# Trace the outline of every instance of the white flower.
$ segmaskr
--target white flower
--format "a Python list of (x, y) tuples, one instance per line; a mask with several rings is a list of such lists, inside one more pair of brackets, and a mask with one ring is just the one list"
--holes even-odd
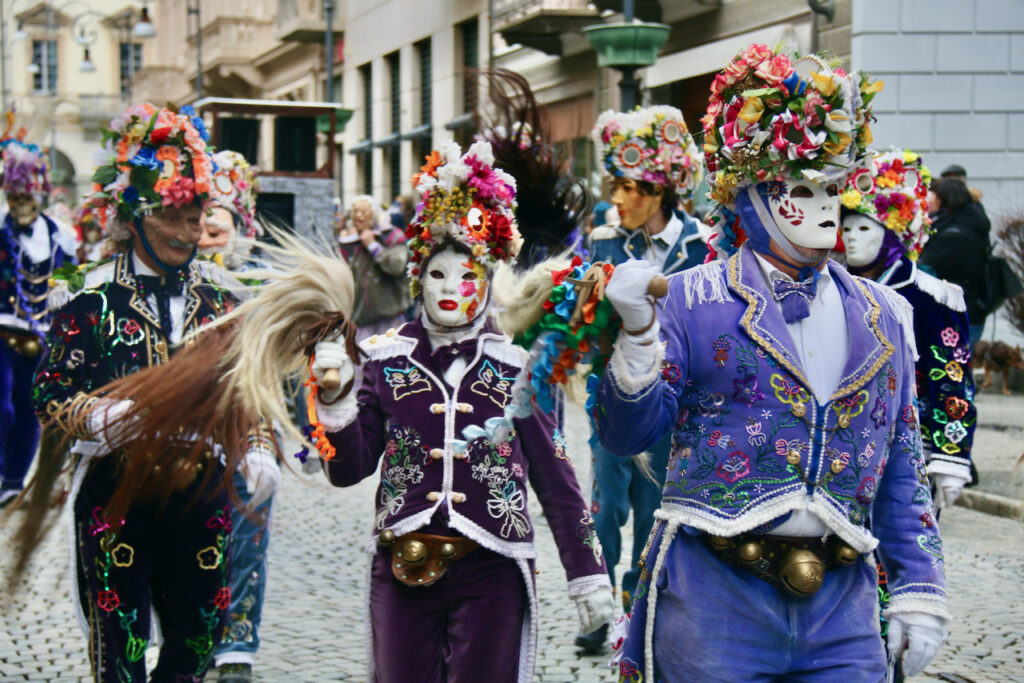
[(492, 150), (490, 143), (482, 140), (478, 140), (472, 144), (466, 152), (466, 156), (475, 156), (479, 161), (488, 166), (493, 166), (495, 162)]

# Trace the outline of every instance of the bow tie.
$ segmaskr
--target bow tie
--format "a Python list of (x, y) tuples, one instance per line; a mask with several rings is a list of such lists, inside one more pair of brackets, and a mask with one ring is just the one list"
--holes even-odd
[(439, 347), (435, 349), (431, 352), (431, 362), (440, 370), (446, 370), (456, 358), (463, 357), (468, 363), (472, 360), (476, 353), (477, 341), (477, 337), (470, 337), (469, 339)]
[(145, 298), (151, 294), (165, 297), (182, 296), (183, 292), (184, 277), (178, 274), (167, 276), (143, 275), (136, 275), (136, 283), (141, 295)]
[(29, 223), (28, 225), (22, 225), (15, 221), (11, 221), (11, 225), (14, 235), (19, 236), (31, 236), (33, 232), (33, 223)]
[(786, 322), (790, 324), (794, 323), (809, 316), (809, 302), (813, 301), (816, 295), (816, 278), (812, 277), (802, 281), (794, 281), (787, 278), (777, 278), (772, 280), (773, 295), (777, 301), (781, 302), (783, 316)]

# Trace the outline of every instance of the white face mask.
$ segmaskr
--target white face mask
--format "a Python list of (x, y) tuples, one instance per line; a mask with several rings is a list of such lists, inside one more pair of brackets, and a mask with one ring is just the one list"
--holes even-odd
[(885, 228), (876, 221), (864, 214), (856, 213), (847, 216), (843, 221), (842, 227), (843, 233), (843, 240), (846, 250), (846, 260), (848, 265), (858, 267), (869, 265), (876, 259), (884, 241), (885, 233)]
[(782, 234), (794, 245), (812, 249), (830, 249), (835, 246), (838, 230), (841, 186), (836, 182), (829, 182), (823, 185), (819, 185), (811, 181), (786, 177), (778, 195), (769, 198), (768, 204), (771, 215)]
[(485, 269), (467, 255), (451, 249), (447, 249), (431, 257), (421, 277), (424, 310), (429, 319), (436, 324), (445, 327), (461, 327), (472, 323), (486, 309), (488, 284)]

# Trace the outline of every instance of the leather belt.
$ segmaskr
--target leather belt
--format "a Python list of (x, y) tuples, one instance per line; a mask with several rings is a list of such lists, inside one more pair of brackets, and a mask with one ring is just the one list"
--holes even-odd
[(462, 537), (452, 537), (412, 532), (397, 538), (391, 530), (385, 529), (378, 537), (378, 543), (382, 548), (390, 550), (392, 572), (397, 580), (408, 586), (426, 586), (435, 582), (443, 576), (448, 566), (479, 547), (478, 542)]
[(700, 537), (718, 558), (740, 567), (779, 589), (798, 597), (809, 597), (819, 590), (823, 582), (825, 572), (840, 566), (852, 566), (860, 557), (860, 553), (836, 536), (831, 534), (824, 541), (820, 538), (806, 538), (751, 534), (743, 534), (733, 537), (724, 537), (704, 534)]

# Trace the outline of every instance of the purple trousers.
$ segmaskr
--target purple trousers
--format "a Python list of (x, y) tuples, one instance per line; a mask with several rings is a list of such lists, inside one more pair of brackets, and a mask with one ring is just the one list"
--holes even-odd
[(434, 682), (465, 683), (484, 681), (489, 683), (516, 682), (518, 674), (522, 630), (528, 607), (528, 597), (523, 574), (515, 561), (479, 547), (450, 566), (442, 579), (427, 587), (409, 587), (395, 579), (390, 569), (390, 553), (380, 552), (373, 558), (370, 603), (375, 681), (382, 683)]

